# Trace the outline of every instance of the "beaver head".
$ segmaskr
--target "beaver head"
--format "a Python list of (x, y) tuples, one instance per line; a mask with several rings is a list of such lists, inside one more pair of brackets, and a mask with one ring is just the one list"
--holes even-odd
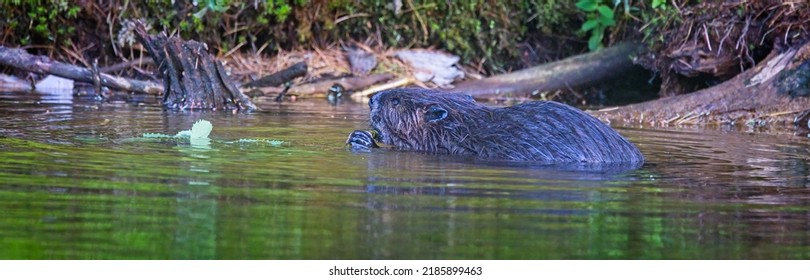
[(443, 94), (433, 91), (414, 88), (406, 88), (383, 91), (378, 93), (369, 100), (371, 128), (376, 132), (375, 140), (404, 149), (434, 152), (441, 152), (457, 154), (466, 154), (458, 150), (464, 148), (456, 141), (469, 134), (470, 130), (464, 119), (471, 117), (468, 115), (479, 111), (483, 107), (478, 104), (469, 95)]

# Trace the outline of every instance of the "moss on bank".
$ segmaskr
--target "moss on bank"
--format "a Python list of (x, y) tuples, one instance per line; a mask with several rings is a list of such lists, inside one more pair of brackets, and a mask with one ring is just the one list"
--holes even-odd
[[(393, 1), (371, 0), (276, 0), (254, 1), (214, 0), (192, 2), (188, 0), (162, 1), (137, 1), (117, 0), (104, 2), (88, 1), (41, 1), (0, 0), (0, 30), (3, 44), (9, 46), (41, 46), (57, 55), (75, 59), (77, 55), (87, 59), (100, 58), (102, 64), (115, 62), (130, 54), (125, 51), (127, 21), (146, 19), (155, 30), (179, 34), (184, 38), (205, 42), (216, 52), (222, 54), (237, 48), (246, 51), (272, 53), (280, 49), (317, 46), (326, 47), (350, 39), (393, 47), (438, 47), (460, 55), (465, 64), (479, 65), (492, 74), (560, 58), (582, 51), (586, 38), (579, 36), (563, 36), (559, 34), (574, 34), (583, 21), (584, 15), (574, 7), (574, 1), (544, 0), (496, 1), (477, 0), (467, 1), (427, 1), (411, 0)], [(67, 56), (65, 49), (75, 53)]]

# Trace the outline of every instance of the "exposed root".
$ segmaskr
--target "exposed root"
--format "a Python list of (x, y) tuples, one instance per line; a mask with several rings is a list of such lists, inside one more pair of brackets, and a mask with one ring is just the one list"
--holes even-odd
[(696, 4), (678, 5), (678, 1), (672, 1), (673, 6), (677, 8), (676, 20), (658, 27), (660, 31), (664, 32), (663, 39), (653, 44), (650, 52), (639, 57), (637, 62), (647, 68), (660, 73), (662, 77), (661, 96), (670, 96), (695, 91), (728, 79), (752, 67), (773, 49), (781, 50), (804, 43), (810, 33), (810, 5), (805, 1), (788, 1), (775, 5), (767, 1), (709, 1)]

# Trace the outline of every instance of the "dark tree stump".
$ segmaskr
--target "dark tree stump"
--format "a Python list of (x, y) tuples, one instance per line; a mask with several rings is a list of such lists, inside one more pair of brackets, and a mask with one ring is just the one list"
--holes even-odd
[(248, 96), (244, 95), (226, 73), (221, 63), (208, 53), (206, 45), (192, 40), (184, 41), (177, 37), (168, 37), (164, 34), (152, 35), (147, 34), (143, 24), (139, 23), (136, 27), (136, 36), (139, 42), (143, 44), (149, 54), (157, 64), (164, 83), (164, 98), (163, 103), (166, 108), (178, 109), (243, 110), (256, 110), (257, 108), (250, 100)]

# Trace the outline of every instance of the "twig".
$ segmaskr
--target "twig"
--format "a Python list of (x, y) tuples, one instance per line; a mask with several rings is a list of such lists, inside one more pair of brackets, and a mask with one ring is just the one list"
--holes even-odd
[(107, 73), (119, 71), (128, 68), (135, 66), (139, 66), (151, 64), (154, 64), (153, 60), (149, 57), (144, 57), (146, 58), (141, 58), (123, 62), (104, 67), (99, 68), (99, 71), (103, 73)]
[(763, 116), (770, 117), (775, 117), (785, 115), (793, 114), (801, 112), (806, 111), (806, 109), (801, 109), (803, 110), (786, 111), (773, 113), (765, 115)]
[(358, 17), (367, 17), (370, 15), (366, 13), (357, 13), (355, 14), (343, 16), (335, 20), (334, 23), (336, 25), (343, 21), (353, 18)]
[(704, 35), (708, 49), (710, 50), (708, 51), (713, 51), (711, 44), (710, 39), (708, 32), (708, 29), (704, 23), (703, 27), (704, 31)]
[(674, 121), (680, 118), (681, 117), (680, 114), (675, 114), (677, 115), (672, 118), (665, 120), (663, 121), (667, 124), (669, 124)]
[(407, 0), (407, 2), (411, 9), (414, 13), (421, 26), (423, 33), (424, 33), (423, 42), (426, 42), (429, 36), (429, 35), (427, 27), (420, 14), (416, 9), (416, 8), (413, 3), (412, 0)]
[(388, 83), (378, 85), (374, 86), (353, 94), (354, 95), (362, 97), (367, 97), (372, 95), (377, 92), (384, 90), (404, 86), (413, 83), (414, 79), (411, 77), (404, 77), (406, 78), (401, 78)]
[(270, 41), (266, 42), (256, 51), (256, 53), (257, 55), (262, 53), (266, 47), (268, 47), (270, 45)]
[(613, 111), (621, 108), (619, 107), (609, 107), (607, 108), (603, 108), (596, 111), (599, 112), (608, 112)]
[(223, 57), (228, 57), (230, 56), (240, 48), (246, 44), (246, 42), (242, 42), (236, 46), (224, 55)]
[(719, 57), (722, 52), (724, 42), (728, 37), (734, 26), (730, 25), (726, 28), (725, 34), (720, 41), (719, 44), (716, 56), (718, 56)]
[(691, 121), (697, 118), (702, 116), (702, 114), (695, 114), (692, 112), (690, 112), (682, 118), (676, 123), (678, 125), (685, 124), (689, 124), (693, 123)]

